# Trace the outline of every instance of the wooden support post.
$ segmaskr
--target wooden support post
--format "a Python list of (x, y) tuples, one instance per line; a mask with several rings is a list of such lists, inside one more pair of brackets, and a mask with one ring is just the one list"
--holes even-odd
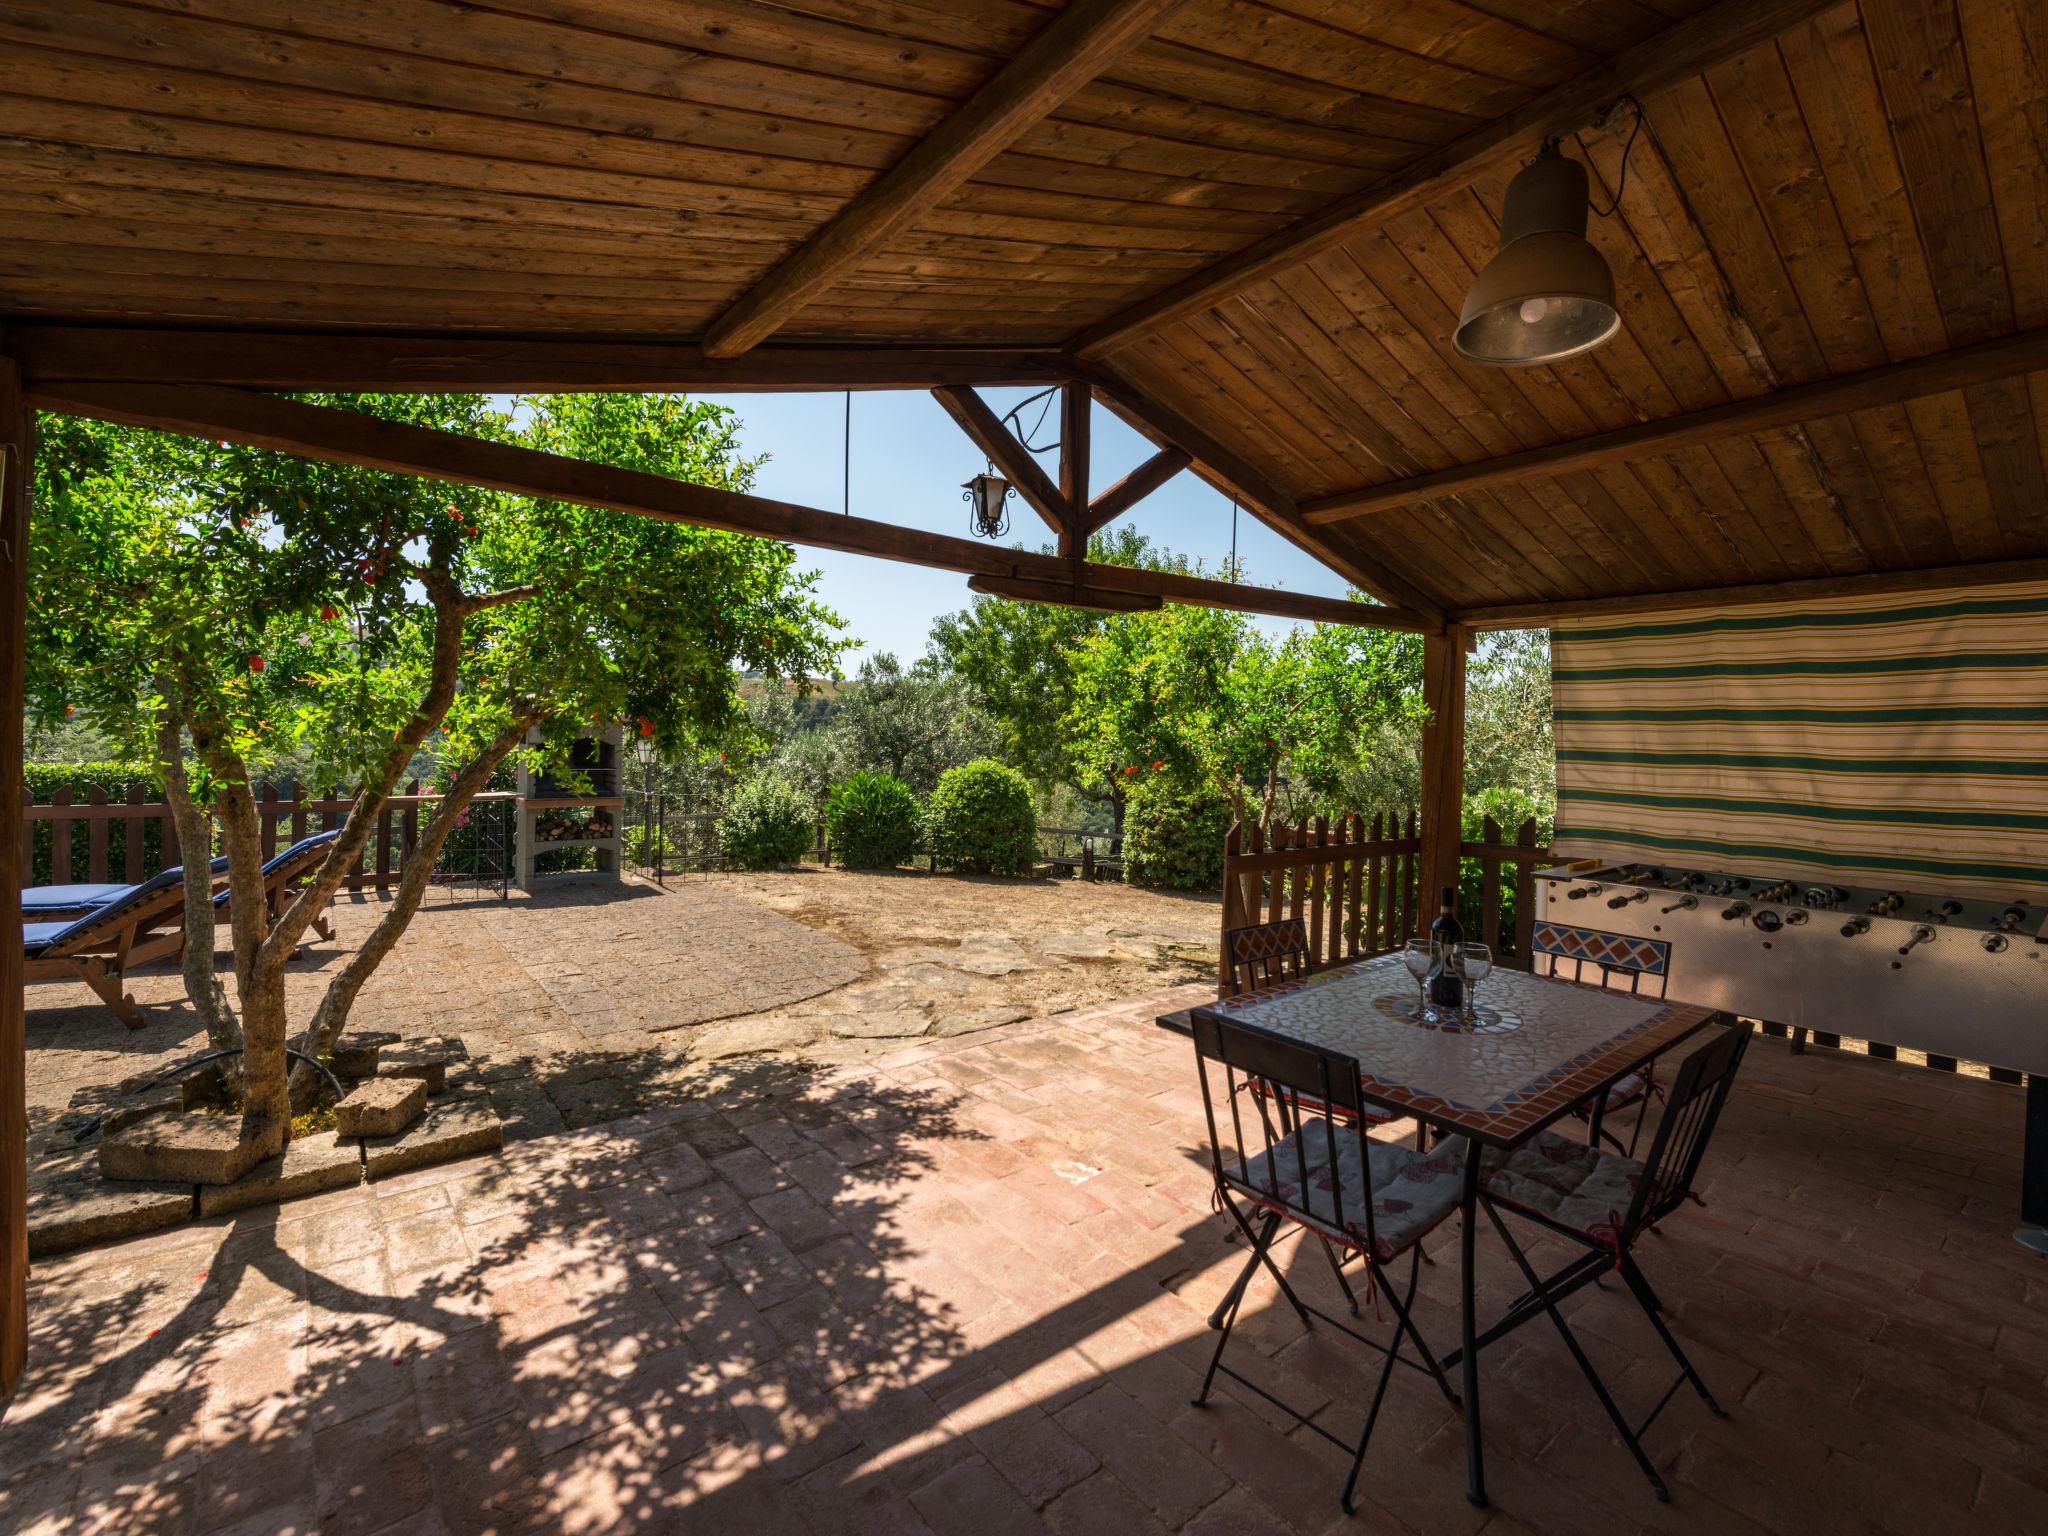
[(1069, 383), (1061, 388), (1061, 421), (1060, 494), (1065, 507), (1057, 553), (1076, 562), (1076, 581), (1080, 580), (1079, 562), (1085, 559), (1087, 544), (1086, 522), (1090, 492), (1090, 427), (1091, 391), (1086, 384)]
[[(33, 419), (23, 400), (18, 371), (12, 359), (0, 355), (0, 827), (22, 826), (26, 576)], [(0, 944), (0, 1401), (12, 1394), (26, 1359), (28, 1246), (27, 1233), (24, 987), (22, 950)], [(21, 871), (16, 860), (0, 858), (0, 931), (14, 932), (21, 924)]]
[(1426, 915), (1435, 913), (1440, 887), (1458, 884), (1464, 769), (1467, 631), (1454, 624), (1442, 635), (1425, 635), (1423, 687), (1428, 718), (1423, 730), (1418, 905)]

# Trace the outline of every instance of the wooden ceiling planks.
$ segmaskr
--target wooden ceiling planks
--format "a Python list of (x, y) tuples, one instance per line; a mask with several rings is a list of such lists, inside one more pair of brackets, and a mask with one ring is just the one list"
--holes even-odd
[[(363, 0), (314, 8), (288, 0), (0, 0), (0, 223), (0, 315), (499, 335), (700, 336), (708, 322), (922, 143), (1062, 9), (1056, 0), (705, 0), (683, 8), (652, 0)], [(1592, 230), (1615, 269), (1626, 333), (1599, 354), (1513, 374), (1464, 365), (1448, 347), (1457, 304), (1491, 247), (1507, 162), (1220, 297), (1115, 354), (1118, 370), (1293, 505), (1542, 448), (2048, 325), (2048, 9), (2024, 0), (1846, 0), (1650, 92), (1618, 213)], [(1406, 168), (1681, 22), (1710, 33), (1707, 0), (1187, 0), (906, 230), (870, 253), (787, 323), (791, 342), (1046, 346), (1087, 330)], [(1947, 391), (1451, 495), (1358, 523), (1285, 528), (1332, 559), (1382, 571), (1422, 599), (1494, 607), (2038, 557), (2048, 551), (2048, 375), (2008, 373)], [(1627, 121), (1571, 138), (1603, 205), (1619, 183)]]

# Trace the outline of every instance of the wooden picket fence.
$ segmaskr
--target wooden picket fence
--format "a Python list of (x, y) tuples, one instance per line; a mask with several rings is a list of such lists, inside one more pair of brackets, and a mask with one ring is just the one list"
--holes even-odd
[[(1226, 837), (1221, 930), (1299, 917), (1306, 927), (1312, 971), (1400, 948), (1423, 922), (1418, 885), (1418, 817), (1411, 811), (1365, 817), (1356, 814), (1269, 825), (1232, 826)], [(1535, 906), (1528, 872), (1549, 861), (1549, 849), (1537, 845), (1535, 821), (1524, 820), (1510, 843), (1494, 817), (1484, 819), (1481, 840), (1460, 843), (1464, 862), (1478, 862), (1479, 912), (1466, 912), (1502, 965), (1527, 969)], [(1227, 950), (1219, 945), (1219, 985), (1228, 985)]]
[[(66, 786), (59, 786), (48, 802), (26, 805), (20, 851), (24, 883), (35, 883), (37, 846), (46, 826), (49, 883), (141, 881), (182, 859), (173, 818), (167, 803), (144, 800), (141, 788), (131, 788), (124, 799), (112, 800), (100, 786), (92, 786), (81, 800)], [(422, 808), (430, 810), (441, 796), (413, 781), (384, 804), (360, 865), (345, 881), (348, 890), (394, 886), (418, 841)], [(310, 834), (340, 827), (354, 802), (333, 789), (317, 795), (296, 781), (287, 786), (263, 785), (257, 795), (264, 859)], [(122, 828), (120, 870), (112, 870), (109, 852), (112, 830)], [(509, 792), (485, 792), (474, 797), (479, 802), (514, 799)], [(153, 824), (159, 835), (152, 841), (143, 832)]]

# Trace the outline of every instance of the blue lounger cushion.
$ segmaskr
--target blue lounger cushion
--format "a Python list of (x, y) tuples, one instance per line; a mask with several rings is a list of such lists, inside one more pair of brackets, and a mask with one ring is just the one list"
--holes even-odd
[[(101, 924), (183, 882), (183, 866), (173, 866), (138, 885), (125, 888), (124, 894), (71, 920), (24, 923), (24, 940), (28, 959), (59, 945), (76, 934)], [(209, 875), (225, 873), (227, 861), (224, 857), (213, 861)]]
[(86, 883), (37, 887), (22, 891), (21, 904), (24, 914), (71, 912), (104, 905), (125, 895), (132, 887), (124, 883)]

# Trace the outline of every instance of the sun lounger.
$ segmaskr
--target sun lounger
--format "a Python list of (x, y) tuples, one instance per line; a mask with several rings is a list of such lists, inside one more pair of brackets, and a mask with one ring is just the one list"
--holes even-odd
[[(62, 916), (67, 919), (107, 906), (141, 888), (139, 883), (75, 883), (28, 888), (22, 892), (21, 903), (24, 920), (43, 921)], [(227, 873), (228, 861), (223, 857), (212, 861), (211, 874), (216, 878)]]
[(146, 1022), (125, 988), (125, 971), (132, 966), (180, 955), (184, 943), (183, 914), (185, 870), (174, 867), (75, 918), (24, 922), (25, 981), (75, 979), (84, 980), (131, 1030)]
[[(274, 923), (287, 905), (289, 887), (315, 869), (327, 855), (328, 849), (340, 834), (338, 828), (303, 838), (274, 856), (263, 865), (266, 923)], [(230, 922), (230, 889), (224, 888), (214, 896), (217, 925)], [(311, 926), (320, 937), (331, 942), (335, 936), (324, 910), (315, 916)]]

